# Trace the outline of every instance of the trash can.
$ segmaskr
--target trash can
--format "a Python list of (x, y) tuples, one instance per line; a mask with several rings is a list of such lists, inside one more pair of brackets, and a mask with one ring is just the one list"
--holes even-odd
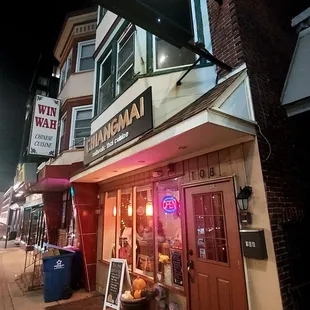
[(121, 302), (122, 310), (149, 310), (149, 302), (146, 298), (127, 300), (121, 298)]
[(81, 251), (80, 251), (77, 249), (71, 249), (74, 251), (74, 255), (72, 260), (71, 279), (71, 288), (74, 290), (78, 290), (83, 287), (83, 257)]
[(62, 299), (67, 299), (72, 296), (72, 292), (70, 287), (71, 277), (72, 261), (74, 253), (63, 250), (60, 250), (60, 255), (54, 256), (43, 257), (44, 286), (44, 298), (45, 302), (49, 302), (56, 301)]

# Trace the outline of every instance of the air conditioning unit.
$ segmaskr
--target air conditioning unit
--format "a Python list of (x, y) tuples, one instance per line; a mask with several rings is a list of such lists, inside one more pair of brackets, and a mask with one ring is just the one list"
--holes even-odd
[(85, 138), (76, 138), (78, 139), (74, 139), (73, 142), (73, 148), (77, 149), (80, 148), (84, 148), (85, 144)]

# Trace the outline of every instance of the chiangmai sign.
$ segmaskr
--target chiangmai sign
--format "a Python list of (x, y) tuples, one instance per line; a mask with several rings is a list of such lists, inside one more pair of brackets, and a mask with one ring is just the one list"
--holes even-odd
[(28, 152), (31, 155), (35, 155), (51, 157), (55, 156), (57, 140), (58, 123), (60, 104), (59, 100), (47, 97), (37, 95), (35, 104), (34, 109), (31, 132), (30, 133), (30, 138)]
[(140, 95), (116, 115), (88, 138), (85, 145), (84, 164), (87, 164), (105, 155), (123, 145), (153, 128), (152, 103), (152, 88), (150, 87)]

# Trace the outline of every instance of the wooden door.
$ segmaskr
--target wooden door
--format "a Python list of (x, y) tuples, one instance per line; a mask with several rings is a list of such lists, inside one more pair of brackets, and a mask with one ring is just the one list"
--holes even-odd
[(190, 269), (188, 272), (190, 297), (190, 310), (247, 310), (247, 300), (243, 266), (239, 236), (239, 228), (237, 218), (237, 213), (233, 183), (231, 179), (229, 181), (188, 188), (185, 191), (185, 204), (187, 219), (187, 239), (188, 261)]

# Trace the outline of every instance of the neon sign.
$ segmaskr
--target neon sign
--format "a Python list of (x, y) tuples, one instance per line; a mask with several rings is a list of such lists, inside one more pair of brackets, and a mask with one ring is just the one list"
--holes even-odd
[(161, 203), (163, 208), (165, 212), (170, 213), (172, 213), (176, 211), (178, 207), (178, 202), (176, 198), (172, 196), (164, 196)]

